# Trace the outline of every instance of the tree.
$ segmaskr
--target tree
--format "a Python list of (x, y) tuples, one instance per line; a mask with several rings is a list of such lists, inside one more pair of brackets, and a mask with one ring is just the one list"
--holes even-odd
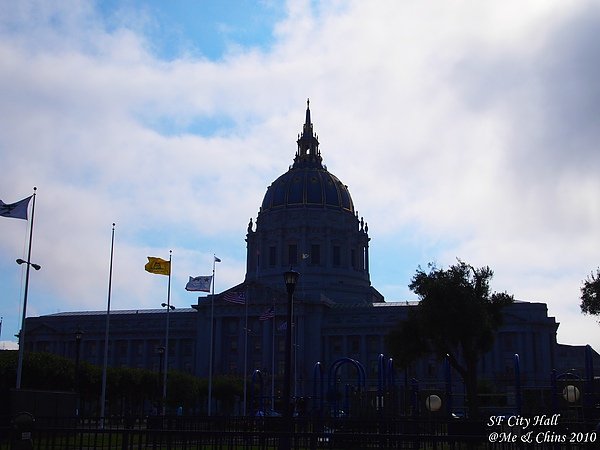
[(425, 272), (419, 267), (408, 287), (419, 296), (420, 301), (417, 306), (410, 309), (407, 320), (400, 323), (388, 336), (388, 344), (395, 362), (404, 367), (421, 357), (430, 354), (434, 354), (441, 358), (447, 357), (451, 366), (461, 375), (466, 388), (469, 416), (473, 418), (478, 418), (477, 377), (477, 366), (481, 355), (492, 348), (495, 332), (502, 323), (502, 308), (515, 300), (506, 293), (491, 293), (489, 283), (494, 273), (489, 267), (475, 268), (459, 260), (458, 263), (445, 270), (437, 268), (433, 263), (428, 264), (429, 272)]
[(581, 289), (581, 302), (580, 307), (583, 314), (588, 314), (598, 316), (600, 315), (600, 268), (598, 268), (595, 275), (593, 272), (586, 278)]

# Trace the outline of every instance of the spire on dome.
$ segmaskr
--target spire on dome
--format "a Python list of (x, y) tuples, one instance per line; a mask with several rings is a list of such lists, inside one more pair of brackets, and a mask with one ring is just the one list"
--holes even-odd
[(310, 100), (307, 98), (307, 105), (305, 122), (303, 128), (302, 133), (297, 140), (298, 148), (294, 161), (294, 167), (307, 166), (311, 165), (322, 167), (320, 152), (318, 147), (319, 143), (317, 138), (313, 132), (313, 125), (311, 121), (310, 106)]

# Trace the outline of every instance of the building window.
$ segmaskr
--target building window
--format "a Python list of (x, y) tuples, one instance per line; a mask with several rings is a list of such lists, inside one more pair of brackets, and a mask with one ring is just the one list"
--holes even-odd
[(511, 358), (506, 358), (505, 361), (505, 376), (510, 377), (514, 377), (515, 373), (515, 365), (514, 360), (510, 359)]
[(237, 335), (238, 333), (238, 320), (236, 319), (230, 319), (232, 320), (227, 320), (227, 324), (226, 327), (228, 334), (233, 334)]
[(127, 341), (120, 341), (119, 340), (117, 349), (118, 357), (126, 357), (127, 355), (128, 345)]
[(369, 375), (372, 377), (377, 376), (379, 373), (379, 361), (377, 360), (371, 360), (369, 363)]
[(175, 357), (177, 353), (177, 340), (175, 339), (169, 339), (169, 358)]
[(192, 340), (187, 339), (183, 341), (183, 355), (187, 357), (193, 356), (192, 355), (192, 351), (193, 345)]
[(340, 355), (342, 352), (342, 338), (337, 336), (331, 338), (331, 350), (334, 355)]
[(230, 338), (229, 349), (230, 349), (230, 353), (237, 353), (238, 347), (238, 341), (237, 337), (232, 337), (234, 338)]
[(316, 244), (312, 244), (314, 245), (311, 245), (311, 251), (310, 256), (312, 265), (318, 265), (321, 263), (320, 256), (320, 245)]
[(436, 365), (434, 361), (429, 361), (427, 365), (427, 373), (428, 377), (432, 378), (436, 376), (437, 369)]
[(349, 337), (350, 351), (353, 355), (355, 355), (359, 354), (360, 350), (360, 337), (356, 336)]
[(143, 341), (135, 341), (134, 346), (134, 352), (135, 356), (140, 357), (144, 356), (143, 355), (144, 343)]
[(291, 265), (296, 265), (297, 263), (297, 245), (295, 244), (290, 244), (288, 247), (288, 264)]
[(277, 343), (277, 348), (278, 352), (283, 353), (285, 350), (286, 344), (285, 346), (286, 342), (285, 338), (278, 338)]
[(276, 266), (276, 247), (274, 246), (270, 246), (269, 249), (269, 266), (272, 267)]
[(333, 266), (338, 267), (341, 265), (341, 250), (340, 246), (336, 245), (334, 245), (332, 251), (332, 260)]
[(256, 336), (260, 335), (262, 331), (262, 321), (260, 321), (256, 318), (252, 318), (254, 319), (249, 319), (249, 325), (250, 333), (251, 333)]
[(258, 353), (261, 352), (262, 347), (261, 344), (261, 338), (259, 337), (254, 337), (256, 338), (252, 339), (253, 345), (253, 350)]
[(379, 341), (379, 337), (377, 336), (368, 336), (367, 339), (367, 351), (372, 354), (378, 352), (380, 349)]
[(515, 333), (512, 333), (508, 332), (506, 333), (502, 333), (501, 338), (501, 340), (504, 351), (512, 351), (515, 349), (516, 345), (516, 338)]
[(87, 341), (85, 344), (85, 352), (86, 358), (96, 357), (97, 355), (97, 346), (95, 341)]

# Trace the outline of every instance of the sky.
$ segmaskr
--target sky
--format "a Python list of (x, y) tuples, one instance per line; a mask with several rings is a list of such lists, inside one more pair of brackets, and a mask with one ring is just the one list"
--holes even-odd
[[(292, 162), (308, 99), (324, 163), (349, 189), (356, 208), (369, 226), (371, 283), (390, 301), (416, 300), (408, 285), (417, 268), (432, 262), (444, 268), (459, 260), (493, 269), (492, 290), (512, 293), (517, 300), (547, 303), (549, 315), (559, 321), (558, 342), (569, 344), (588, 344), (600, 351), (599, 319), (582, 315), (579, 305), (581, 284), (600, 264), (600, 47), (596, 44), (600, 22), (600, 4), (595, 1), (504, 0), (500, 1), (244, 1), (70, 1), (25, 0), (0, 3), (0, 199), (9, 204), (37, 192), (31, 260), (43, 267), (31, 273), (26, 314), (33, 316), (69, 311), (107, 310), (112, 222), (115, 226), (111, 309), (159, 308), (167, 296), (167, 277), (144, 272), (147, 256), (173, 258), (171, 304), (185, 308), (197, 302), (197, 295), (183, 290), (189, 276), (211, 275), (214, 254), (223, 261), (216, 265), (215, 292), (220, 292), (243, 281), (245, 270), (245, 236), (249, 219), (255, 218), (267, 188)], [(27, 257), (28, 221), (0, 217), (0, 314), (3, 318), (0, 348), (14, 348), (23, 308), (24, 270), (14, 260)]]

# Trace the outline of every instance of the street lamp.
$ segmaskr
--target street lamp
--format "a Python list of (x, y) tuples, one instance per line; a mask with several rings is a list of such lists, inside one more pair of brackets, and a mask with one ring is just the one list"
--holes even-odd
[(40, 270), (41, 268), (41, 266), (37, 264), (33, 263), (29, 263), (29, 262), (19, 258), (19, 259), (16, 260), (17, 264), (21, 265), (21, 264), (25, 263), (29, 264), (36, 270)]
[(283, 415), (286, 423), (287, 433), (280, 439), (279, 446), (279, 450), (289, 450), (291, 447), (291, 438), (293, 431), (292, 413), (291, 392), (292, 375), (291, 366), (292, 340), (293, 296), (296, 284), (300, 274), (291, 268), (283, 274), (288, 296), (287, 307), (286, 338), (285, 356), (284, 377), (283, 394), (284, 408)]
[(291, 390), (292, 377), (291, 365), (292, 343), (292, 327), (293, 305), (293, 296), (296, 284), (300, 274), (290, 268), (291, 269), (283, 274), (288, 296), (287, 309), (286, 338), (284, 377), (284, 389), (283, 393), (284, 407), (284, 416), (288, 418), (292, 418)]
[(81, 341), (83, 336), (83, 332), (78, 328), (75, 332), (75, 339), (76, 343), (75, 354), (75, 381), (76, 391), (78, 390), (79, 378), (79, 371), (80, 355), (80, 351)]
[(432, 394), (427, 397), (425, 402), (427, 410), (431, 412), (435, 412), (439, 411), (442, 405), (442, 401), (440, 397), (436, 394)]
[(167, 307), (171, 309), (169, 310), (173, 310), (176, 309), (175, 306), (171, 305), (169, 305), (166, 303), (161, 303), (162, 308), (163, 307)]
[[(41, 269), (41, 266), (19, 258), (15, 261), (18, 265), (27, 264), (25, 284), (23, 306), (21, 328), (19, 335), (19, 348), (17, 370), (16, 388), (18, 391), (21, 387), (22, 369), (25, 340), (25, 323), (28, 294), (29, 276), (30, 271), (29, 268), (32, 267), (37, 271)], [(31, 231), (30, 234), (30, 238), (29, 259), (31, 256)], [(32, 221), (33, 219), (33, 212), (32, 214)]]
[(83, 333), (80, 328), (77, 328), (75, 335), (76, 344), (75, 353), (75, 391), (77, 395), (77, 402), (76, 415), (79, 416), (80, 402), (80, 349)]
[(575, 403), (579, 401), (580, 395), (580, 391), (577, 386), (571, 385), (571, 384), (566, 386), (563, 390), (562, 395), (565, 400), (569, 403)]

